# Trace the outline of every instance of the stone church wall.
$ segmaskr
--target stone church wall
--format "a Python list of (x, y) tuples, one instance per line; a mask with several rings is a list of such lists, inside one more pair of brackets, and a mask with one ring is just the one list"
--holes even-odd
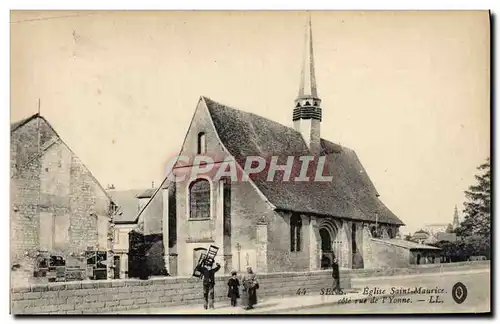
[[(271, 208), (259, 195), (256, 188), (249, 182), (240, 182), (231, 185), (231, 244), (230, 249), (232, 253), (232, 268), (236, 270), (246, 271), (247, 264), (258, 272), (271, 272), (269, 266), (270, 259), (269, 255), (274, 251), (272, 245), (261, 242), (267, 235), (267, 241), (271, 239), (270, 226), (277, 215)], [(257, 229), (260, 222), (260, 228), (260, 235)], [(238, 245), (241, 251), (238, 254)]]
[(388, 268), (401, 268), (408, 267), (410, 263), (410, 250), (405, 248), (400, 247), (390, 244), (370, 239), (366, 241), (370, 246), (370, 253), (365, 255), (365, 268), (369, 269)]
[(268, 253), (268, 272), (293, 271), (308, 271), (310, 268), (310, 241), (311, 237), (310, 233), (311, 229), (310, 218), (302, 215), (301, 240), (301, 251), (291, 252), (290, 222), (291, 212), (278, 212), (269, 218)]
[(216, 259), (223, 267), (225, 263), (224, 254), (226, 254), (223, 237), (223, 210), (221, 186), (219, 182), (215, 182), (207, 175), (201, 174), (200, 178), (207, 178), (211, 184), (211, 218), (202, 220), (189, 220), (188, 202), (188, 189), (193, 177), (192, 168), (194, 160), (198, 156), (198, 137), (201, 132), (205, 134), (205, 153), (216, 162), (223, 161), (227, 155), (218, 139), (207, 108), (201, 100), (198, 105), (186, 135), (184, 144), (179, 155), (190, 159), (184, 163), (186, 167), (173, 170), (179, 176), (185, 175), (185, 179), (176, 183), (176, 194), (175, 192), (177, 221), (176, 227), (177, 231), (177, 240), (176, 244), (177, 256), (177, 275), (183, 276), (192, 274), (198, 254), (194, 249), (203, 248), (208, 249), (210, 245), (217, 245), (219, 249)]
[(163, 196), (161, 192), (160, 192), (152, 198), (149, 202), (148, 206), (143, 212), (142, 218), (144, 222), (144, 235), (157, 234), (161, 234), (163, 227)]

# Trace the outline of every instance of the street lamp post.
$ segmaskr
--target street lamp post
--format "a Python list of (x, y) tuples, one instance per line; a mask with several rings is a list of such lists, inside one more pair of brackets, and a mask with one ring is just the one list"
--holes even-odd
[(238, 242), (236, 245), (236, 246), (238, 253), (238, 270), (240, 273), (241, 269), (241, 262), (240, 258), (241, 246)]

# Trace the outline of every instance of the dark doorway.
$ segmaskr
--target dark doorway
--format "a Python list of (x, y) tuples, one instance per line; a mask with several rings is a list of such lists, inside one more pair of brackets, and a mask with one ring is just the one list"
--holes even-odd
[(327, 269), (331, 268), (332, 264), (330, 258), (324, 255), (323, 256), (321, 259), (321, 269)]
[(417, 265), (420, 264), (421, 256), (420, 254), (417, 254), (417, 258), (416, 263)]
[(330, 268), (333, 260), (332, 243), (331, 237), (330, 234), (327, 229), (323, 228), (322, 227), (319, 231), (319, 232), (321, 239), (321, 269), (326, 269)]
[(332, 247), (332, 243), (330, 235), (326, 229), (322, 228), (319, 232), (320, 233), (321, 241), (321, 248), (323, 252), (330, 252)]
[(120, 256), (114, 256), (114, 279), (120, 279)]
[(143, 234), (133, 230), (129, 234), (129, 241), (128, 264), (128, 274), (129, 278), (133, 278), (148, 279), (149, 273), (147, 266), (146, 250), (146, 246)]

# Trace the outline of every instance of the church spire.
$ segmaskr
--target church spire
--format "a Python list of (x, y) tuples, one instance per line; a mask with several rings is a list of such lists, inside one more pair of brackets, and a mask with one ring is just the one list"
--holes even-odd
[(454, 229), (458, 228), (460, 224), (459, 223), (459, 219), (458, 212), (456, 204), (455, 207), (453, 221), (453, 229)]
[(316, 81), (315, 76), (314, 53), (313, 48), (313, 39), (311, 19), (309, 15), (308, 22), (308, 26), (306, 30), (305, 36), (304, 59), (302, 68), (301, 75), (300, 85), (298, 98), (309, 97), (318, 98), (317, 91)]
[(315, 70), (313, 46), (313, 39), (311, 19), (309, 15), (306, 29), (304, 53), (298, 97), (295, 100), (295, 106), (293, 112), (293, 117), (294, 129), (301, 133), (306, 144), (313, 154), (319, 154), (321, 149), (320, 142), (321, 138), (320, 133), (320, 126), (322, 118), (321, 100), (318, 96), (315, 74)]

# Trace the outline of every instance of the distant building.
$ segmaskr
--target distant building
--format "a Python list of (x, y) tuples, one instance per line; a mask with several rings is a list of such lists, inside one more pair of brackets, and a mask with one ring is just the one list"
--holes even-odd
[(412, 236), (412, 241), (420, 244), (424, 244), (424, 242), (428, 240), (430, 236), (430, 234), (422, 229), (420, 230), (415, 232)]
[(458, 212), (456, 204), (455, 207), (453, 221), (452, 225), (454, 230), (460, 226), (459, 217)]
[(380, 263), (378, 267), (383, 268), (404, 268), (410, 265), (418, 265), (425, 264), (440, 263), (440, 249), (432, 246), (426, 245), (404, 240), (392, 239), (371, 239), (379, 245), (373, 245), (379, 249), (375, 250), (371, 249), (376, 253), (371, 253), (370, 257), (374, 258), (373, 262), (377, 262), (380, 252), (389, 254), (398, 255), (398, 257), (387, 259), (384, 258), (383, 263)]
[[(426, 244), (430, 244), (435, 243), (441, 241), (445, 241), (454, 242), (457, 238), (455, 233), (446, 233), (450, 227), (454, 230), (459, 226), (459, 219), (457, 207), (456, 205), (455, 207), (453, 219), (453, 223), (443, 223), (429, 224), (425, 226), (423, 230), (415, 233), (415, 234), (419, 233), (416, 240), (417, 240)], [(425, 234), (428, 236), (424, 239)]]
[[(44, 280), (45, 258), (55, 255), (63, 257), (68, 265), (72, 262), (85, 262), (85, 253), (89, 250), (99, 250), (110, 258), (112, 254), (112, 220), (116, 207), (111, 198), (82, 162), (63, 141), (45, 118), (36, 114), (11, 125), (10, 169), (11, 179), (10, 245), (11, 277), (13, 286), (24, 285)], [(108, 264), (100, 268), (109, 273)]]
[(423, 230), (429, 234), (429, 235), (434, 236), (438, 233), (442, 232), (446, 232), (447, 229), (449, 225), (449, 223), (436, 223), (434, 224), (428, 224), (423, 227)]
[(143, 188), (138, 190), (108, 190), (108, 194), (112, 197), (118, 207), (116, 215), (114, 219), (114, 250), (115, 254), (114, 259), (114, 278), (127, 278), (128, 270), (129, 234), (130, 231), (137, 227), (138, 221), (137, 215), (141, 207), (141, 200), (137, 197), (145, 191)]

